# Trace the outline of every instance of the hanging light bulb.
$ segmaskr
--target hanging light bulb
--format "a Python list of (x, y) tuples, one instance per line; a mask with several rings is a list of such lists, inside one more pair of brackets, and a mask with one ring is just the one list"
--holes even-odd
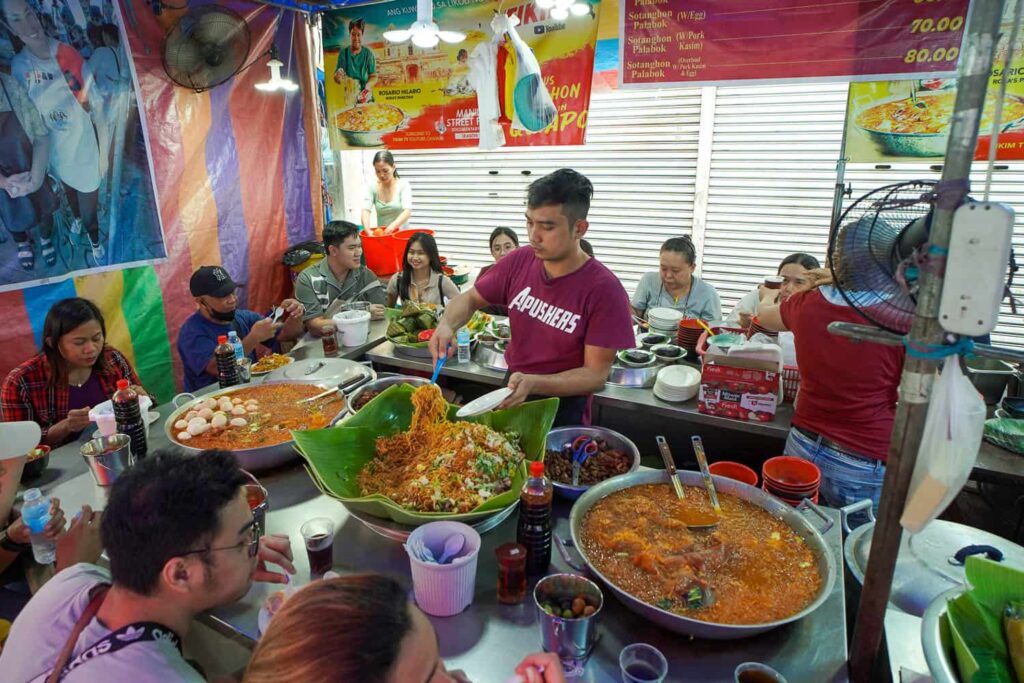
[(584, 16), (590, 13), (590, 7), (588, 3), (582, 2), (575, 2), (569, 9), (572, 14), (576, 16)]
[(459, 43), (465, 40), (465, 34), (457, 31), (440, 30), (432, 15), (432, 0), (417, 0), (417, 19), (407, 30), (391, 30), (383, 32), (383, 37), (390, 42), (404, 42), (410, 38), (415, 46), (425, 49), (434, 48), (440, 40), (450, 43)]
[(255, 84), (255, 88), (262, 92), (273, 92), (278, 91), (291, 92), (297, 90), (299, 86), (293, 81), (287, 78), (281, 77), (281, 70), (284, 65), (278, 57), (276, 45), (271, 47), (270, 56), (268, 63), (271, 73), (271, 77), (269, 81), (262, 82)]
[(561, 8), (556, 6), (556, 7), (550, 10), (550, 14), (551, 18), (559, 21), (563, 21), (567, 19), (569, 15), (568, 10)]

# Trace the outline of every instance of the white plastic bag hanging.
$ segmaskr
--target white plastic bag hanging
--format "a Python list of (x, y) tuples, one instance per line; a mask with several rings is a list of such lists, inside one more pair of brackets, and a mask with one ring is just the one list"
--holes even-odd
[(468, 60), (469, 72), (468, 81), (477, 93), (479, 132), (479, 148), (484, 149), (492, 149), (505, 145), (504, 131), (498, 121), (500, 114), (497, 78), (497, 43), (492, 40), (480, 43), (474, 49)]
[(513, 109), (512, 126), (517, 129), (535, 132), (543, 130), (555, 120), (557, 112), (543, 79), (539, 63), (531, 49), (514, 29), (520, 23), (516, 15), (503, 16), (499, 14), (491, 24), (493, 30), (503, 29), (504, 34), (508, 36), (516, 61), (516, 74), (512, 97)]
[(911, 482), (906, 505), (901, 518), (901, 525), (912, 533), (917, 533), (946, 509), (968, 480), (980, 447), (986, 414), (985, 403), (974, 386), (962, 373), (958, 356), (946, 357), (941, 374), (934, 383), (915, 470)]

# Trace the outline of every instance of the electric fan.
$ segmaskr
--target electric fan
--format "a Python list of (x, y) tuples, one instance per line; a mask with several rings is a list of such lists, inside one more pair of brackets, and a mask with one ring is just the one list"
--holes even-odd
[(831, 231), (828, 252), (828, 260), (835, 286), (847, 303), (869, 322), (885, 330), (902, 335), (909, 331), (915, 310), (918, 279), (917, 249), (928, 240), (933, 204), (934, 181), (920, 180), (885, 186), (863, 196), (847, 209)]
[(205, 5), (190, 10), (169, 30), (164, 39), (162, 49), (162, 62), (168, 77), (176, 83), (199, 92), (208, 90), (228, 80), (242, 69), (248, 56), (251, 44), (250, 30), (244, 19), (237, 13), (227, 8), (214, 5)]

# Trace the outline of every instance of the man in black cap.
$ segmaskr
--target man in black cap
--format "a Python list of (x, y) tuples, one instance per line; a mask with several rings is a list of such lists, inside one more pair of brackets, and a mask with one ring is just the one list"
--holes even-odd
[(184, 366), (185, 390), (191, 392), (213, 383), (218, 379), (214, 351), (218, 343), (218, 337), (234, 331), (242, 342), (245, 353), (254, 360), (263, 348), (277, 349), (277, 342), (295, 339), (303, 333), (303, 305), (294, 299), (285, 299), (280, 305), (285, 314), (276, 322), (251, 310), (237, 309), (238, 302), (235, 291), (239, 286), (221, 266), (202, 266), (190, 277), (190, 289), (199, 310), (186, 320), (179, 333), (178, 350)]

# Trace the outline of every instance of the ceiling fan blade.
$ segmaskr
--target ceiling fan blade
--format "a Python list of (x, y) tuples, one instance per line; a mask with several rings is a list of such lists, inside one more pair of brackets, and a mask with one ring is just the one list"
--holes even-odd
[(411, 37), (412, 33), (411, 30), (405, 29), (407, 30), (391, 30), (383, 32), (383, 37), (388, 41), (398, 43), (407, 41)]
[(437, 35), (443, 41), (447, 43), (459, 43), (465, 40), (466, 36), (464, 33), (456, 31), (440, 30)]

